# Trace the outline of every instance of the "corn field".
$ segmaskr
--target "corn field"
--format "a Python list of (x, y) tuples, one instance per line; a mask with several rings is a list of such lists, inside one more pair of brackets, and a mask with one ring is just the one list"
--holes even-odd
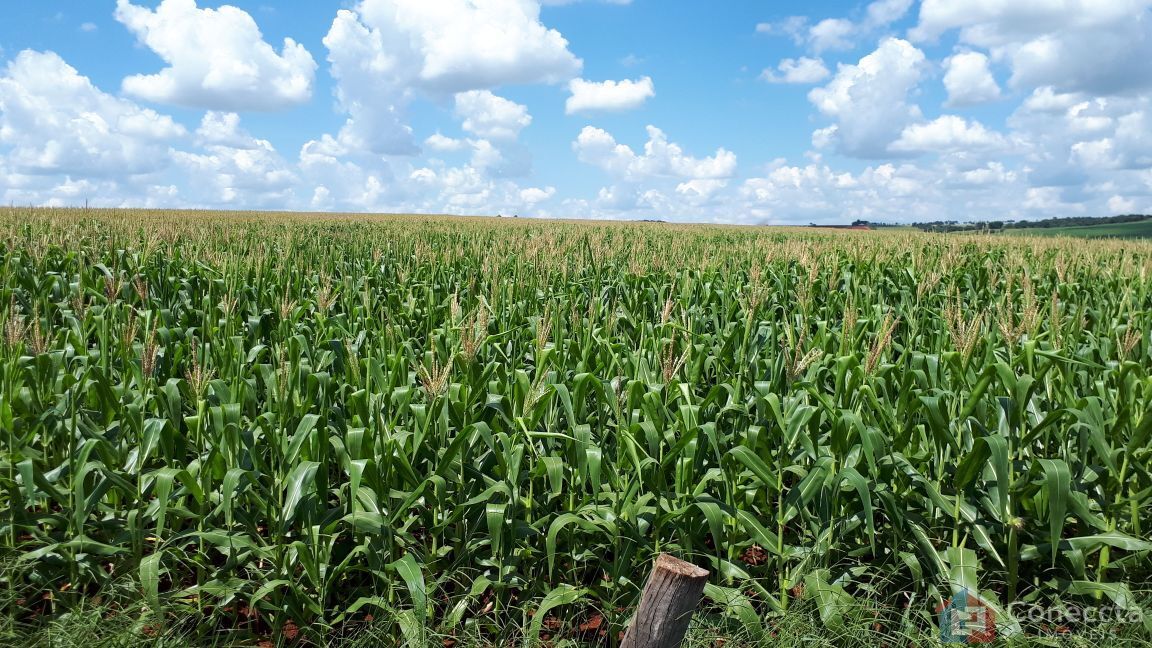
[(980, 594), (1008, 630), (1020, 627), (1008, 604), (1092, 602), (1136, 611), (1152, 578), (1152, 244), (963, 235), (476, 219), (20, 209), (0, 209), (0, 428), (0, 567), (6, 615), (20, 624), (53, 617), (96, 597), (137, 599), (155, 616), (196, 613), (194, 631), (205, 637), (222, 628), (316, 643), (374, 619), (415, 644), (424, 632), (484, 631), (515, 617), (528, 643), (599, 616), (598, 642), (616, 642), (657, 552), (671, 553), (711, 569), (710, 608), (751, 632), (771, 633), (774, 617), (805, 605), (831, 626), (853, 605), (869, 605), (884, 626), (932, 628), (936, 606), (961, 589)]

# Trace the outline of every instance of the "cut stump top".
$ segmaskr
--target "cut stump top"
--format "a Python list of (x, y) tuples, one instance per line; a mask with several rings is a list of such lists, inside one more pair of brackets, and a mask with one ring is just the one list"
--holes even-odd
[(693, 579), (705, 579), (710, 576), (710, 572), (691, 563), (687, 562), (666, 554), (661, 554), (656, 561), (655, 568), (658, 570), (664, 570), (672, 572), (680, 576)]

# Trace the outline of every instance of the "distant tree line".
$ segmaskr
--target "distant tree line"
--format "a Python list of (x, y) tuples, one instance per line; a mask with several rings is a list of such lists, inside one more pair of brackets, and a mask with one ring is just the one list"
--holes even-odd
[(1078, 217), (1052, 218), (1034, 221), (1019, 221), (1008, 224), (1005, 228), (1018, 229), (1086, 226), (1139, 222), (1151, 218), (1150, 215), (1129, 214), (1109, 217)]
[(942, 221), (923, 222), (913, 223), (912, 226), (923, 231), (940, 233), (957, 232), (996, 231), (1004, 230), (1006, 223), (1003, 221), (989, 221), (963, 222), (951, 220), (940, 220)]
[(999, 231), (1009, 229), (1039, 229), (1090, 226), (1137, 222), (1152, 219), (1152, 215), (1129, 214), (1125, 215), (1102, 217), (1064, 217), (1027, 221), (980, 221), (974, 222), (940, 221), (913, 223), (912, 226), (924, 231), (937, 232), (981, 231)]
[(863, 228), (872, 229), (894, 227), (901, 227), (901, 225), (894, 223), (867, 221), (869, 220), (858, 219), (852, 222), (851, 225), (830, 225), (826, 224), (810, 223), (809, 227), (815, 228), (832, 229), (844, 229), (855, 228), (859, 229)]
[(944, 220), (906, 224), (872, 221), (860, 219), (854, 221), (849, 225), (833, 225), (810, 223), (809, 227), (830, 229), (873, 229), (899, 227), (912, 227), (928, 232), (996, 232), (1011, 229), (1039, 229), (1090, 226), (1131, 223), (1152, 219), (1152, 215), (1130, 214), (1125, 215), (1102, 217), (1063, 217), (1026, 221), (1003, 220), (981, 221), (968, 221)]

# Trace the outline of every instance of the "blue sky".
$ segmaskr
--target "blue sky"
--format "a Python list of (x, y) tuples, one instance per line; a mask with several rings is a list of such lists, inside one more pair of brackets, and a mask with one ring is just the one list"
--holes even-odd
[(60, 0), (7, 4), (0, 28), (0, 196), (6, 204), (28, 204), (459, 213), (760, 223), (1001, 219), (1152, 211), (1152, 0), (921, 0), (804, 3), (739, 0), (360, 0), (356, 1)]

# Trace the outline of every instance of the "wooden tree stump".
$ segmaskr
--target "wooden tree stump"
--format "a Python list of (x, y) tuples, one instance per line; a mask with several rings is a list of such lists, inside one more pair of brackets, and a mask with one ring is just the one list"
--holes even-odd
[(680, 646), (686, 634), (693, 614), (698, 605), (711, 572), (668, 555), (662, 553), (657, 559), (650, 577), (644, 589), (640, 603), (622, 642), (621, 648), (676, 648)]

